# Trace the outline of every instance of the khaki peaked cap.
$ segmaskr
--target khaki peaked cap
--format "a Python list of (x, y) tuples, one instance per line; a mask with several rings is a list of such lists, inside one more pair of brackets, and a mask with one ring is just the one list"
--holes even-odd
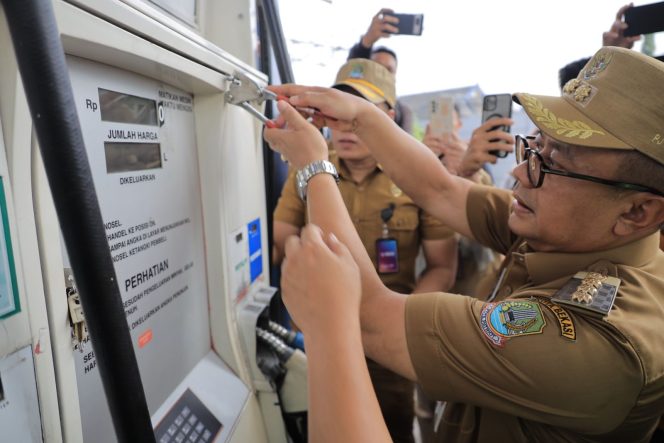
[(602, 47), (589, 61), (576, 78), (565, 84), (561, 97), (543, 96), (520, 93), (514, 94), (514, 100), (523, 106), (527, 114), (543, 133), (562, 143), (590, 147), (626, 150), (636, 150), (664, 165), (664, 62), (632, 50), (616, 47)]

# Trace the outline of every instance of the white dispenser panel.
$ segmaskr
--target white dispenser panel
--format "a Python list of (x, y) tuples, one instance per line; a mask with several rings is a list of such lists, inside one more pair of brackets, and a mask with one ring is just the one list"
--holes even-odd
[(42, 442), (42, 431), (39, 410), (33, 359), (30, 345), (0, 359), (0, 441), (13, 442)]
[[(77, 110), (118, 280), (119, 287), (150, 411), (154, 412), (211, 348), (204, 255), (202, 214), (192, 95), (163, 83), (112, 67), (73, 57), (68, 57)], [(74, 349), (83, 432), (85, 441), (113, 441), (110, 416), (105, 401), (93, 351), (88, 341), (84, 340)]]

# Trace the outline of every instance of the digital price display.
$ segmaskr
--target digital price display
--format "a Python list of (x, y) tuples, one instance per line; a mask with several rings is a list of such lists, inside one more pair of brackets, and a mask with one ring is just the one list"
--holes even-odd
[(101, 117), (102, 121), (158, 126), (157, 106), (154, 100), (100, 88), (98, 89)]

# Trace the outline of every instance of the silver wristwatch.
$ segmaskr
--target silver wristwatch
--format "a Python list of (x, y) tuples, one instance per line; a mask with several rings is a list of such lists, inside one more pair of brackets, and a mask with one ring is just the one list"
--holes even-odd
[(339, 177), (335, 166), (330, 162), (326, 160), (317, 160), (310, 163), (298, 171), (296, 175), (297, 190), (300, 198), (306, 202), (307, 188), (308, 181), (314, 176), (321, 173), (326, 173), (332, 175), (338, 183)]

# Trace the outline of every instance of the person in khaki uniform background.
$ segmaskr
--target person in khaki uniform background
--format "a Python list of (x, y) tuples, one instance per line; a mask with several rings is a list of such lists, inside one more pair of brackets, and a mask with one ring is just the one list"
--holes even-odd
[[(380, 274), (381, 281), (392, 290), (402, 293), (448, 290), (455, 281), (457, 256), (457, 241), (453, 232), (425, 213), (384, 174), (366, 146), (352, 133), (332, 130), (330, 160), (338, 172), (340, 178), (339, 187), (343, 200), (365, 249), (371, 258), (374, 268), (378, 270), (377, 243), (388, 237), (396, 240), (397, 267)], [(382, 412), (393, 440), (397, 442), (413, 442), (413, 421), (414, 417), (413, 382), (367, 359), (373, 386), (376, 391)], [(395, 100), (394, 76), (381, 65), (367, 59), (352, 59), (340, 68), (334, 85), (366, 99), (392, 117)], [(290, 235), (297, 234), (306, 221), (306, 205), (297, 193), (296, 171), (292, 171), (286, 181), (274, 213), (274, 240), (275, 262), (279, 264), (286, 239)], [(421, 245), (426, 261), (426, 268), (415, 283), (415, 261)]]
[(313, 122), (352, 129), (369, 147), (388, 175), (421, 206), (454, 229), (506, 254), (506, 264), (492, 301), (445, 293), (402, 295), (387, 290), (378, 279), (345, 211), (334, 180), (326, 174), (316, 174), (308, 182), (310, 221), (316, 224), (287, 239), (282, 277), (284, 300), (308, 338), (310, 436), (317, 441), (388, 441), (371, 389), (362, 353), (420, 383), (431, 397), (448, 401), (438, 428), (441, 442), (537, 441), (576, 442), (647, 442), (664, 410), (664, 254), (659, 249), (659, 231), (664, 223), (664, 134), (664, 63), (624, 48), (605, 47), (599, 50), (577, 77), (567, 84), (561, 97), (515, 94), (541, 132), (535, 140), (519, 140), (517, 148), (523, 161), (513, 170), (517, 183), (512, 192), (475, 185), (447, 173), (431, 151), (396, 128), (388, 119), (360, 101), (330, 89), (285, 85), (272, 88), (290, 99), (280, 104), (279, 128), (265, 130), (265, 139), (299, 168), (328, 154), (317, 130), (298, 115), (292, 106), (316, 107), (323, 115)]

